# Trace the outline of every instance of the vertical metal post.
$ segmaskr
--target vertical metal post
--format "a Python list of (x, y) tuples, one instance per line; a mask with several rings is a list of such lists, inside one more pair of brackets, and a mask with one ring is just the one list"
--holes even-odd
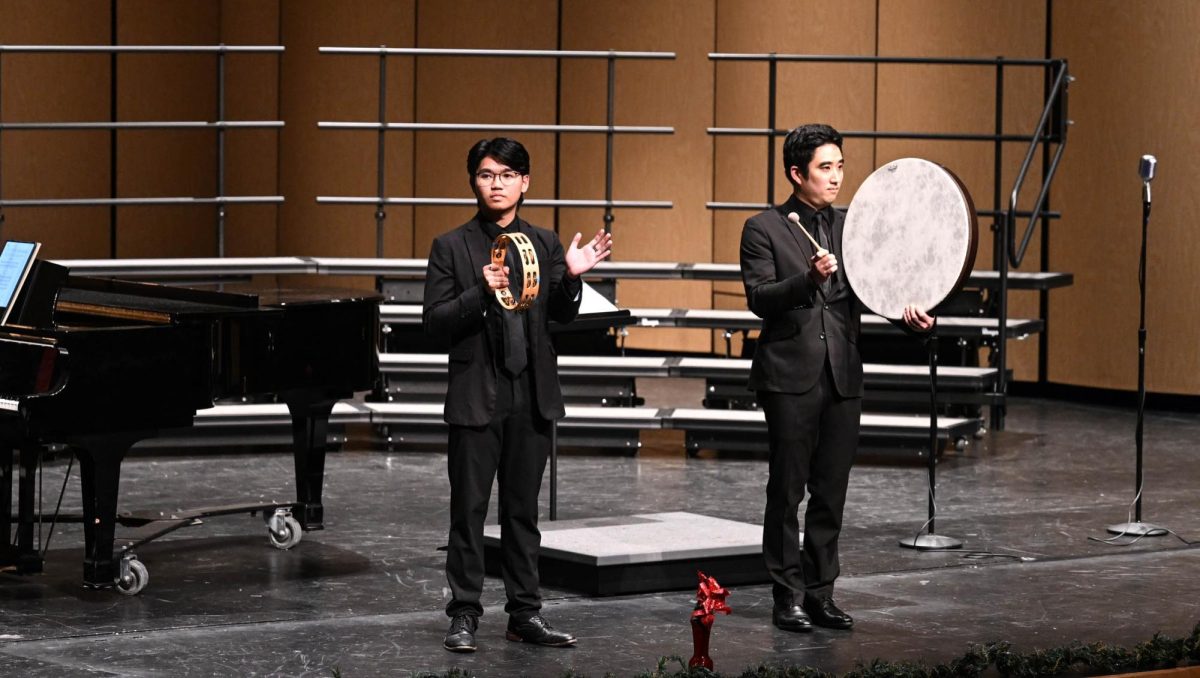
[(937, 370), (938, 362), (938, 339), (936, 320), (935, 324), (924, 340), (928, 354), (930, 403), (929, 414), (929, 441), (927, 464), (927, 482), (928, 486), (927, 503), (927, 519), (924, 533), (902, 539), (898, 542), (901, 547), (922, 550), (940, 550), (960, 548), (964, 543), (956, 538), (936, 533), (936, 473), (938, 446)]
[(766, 204), (774, 206), (775, 158), (774, 152), (775, 150), (774, 137), (776, 126), (777, 71), (776, 53), (771, 51), (769, 61), (768, 106), (767, 125), (768, 129), (767, 140), (767, 147)]
[[(1048, 382), (1048, 352), (1050, 324), (1048, 315), (1049, 309), (1049, 290), (1044, 288), (1038, 291), (1039, 307), (1039, 317), (1043, 323), (1042, 331), (1038, 335), (1038, 388), (1044, 388)], [(1049, 256), (1049, 219), (1045, 214), (1051, 210), (1051, 197), (1047, 194), (1040, 217), (1041, 222), (1040, 255), (1040, 271), (1045, 272), (1050, 269)], [(1046, 1), (1044, 58), (1048, 60), (1052, 59), (1053, 13), (1053, 0)], [(1055, 66), (1045, 66), (1043, 70), (1044, 77), (1043, 100), (1049, 102), (1056, 73)], [(1044, 185), (1050, 164), (1049, 140), (1050, 133), (1046, 131), (1042, 145), (1042, 180)]]
[(615, 73), (616, 61), (615, 52), (610, 50), (607, 59), (607, 124), (606, 137), (605, 200), (604, 228), (607, 233), (611, 233), (614, 217), (611, 203), (613, 199), (613, 180), (614, 142), (615, 134), (613, 130), (615, 123)]
[(375, 213), (376, 227), (376, 257), (382, 258), (384, 254), (384, 224), (386, 217), (385, 203), (386, 199), (385, 189), (386, 149), (385, 145), (387, 116), (386, 107), (387, 98), (386, 71), (387, 55), (385, 46), (381, 46), (379, 65), (379, 83), (378, 118), (380, 125), (377, 135), (377, 192), (378, 200)]
[(225, 120), (225, 84), (226, 52), (222, 43), (217, 54), (217, 103), (216, 120), (218, 124), (217, 129), (217, 156), (216, 195), (218, 199), (217, 208), (217, 257), (225, 257), (225, 233), (226, 203), (222, 200), (225, 196), (225, 137), (226, 129), (223, 124)]
[[(114, 199), (118, 197), (118, 147), (119, 131), (114, 128), (109, 133), (110, 154), (109, 197)], [(110, 80), (110, 121), (116, 123), (119, 117), (118, 102), (118, 54), (114, 51), (109, 56)], [(119, 208), (116, 204), (109, 206), (109, 242), (110, 258), (118, 258), (118, 222)], [(110, 0), (110, 44), (115, 47), (119, 42), (118, 35), (117, 0)]]
[(999, 272), (998, 305), (998, 330), (995, 338), (996, 364), (998, 370), (997, 385), (998, 399), (993, 401), (990, 410), (991, 428), (997, 431), (1004, 430), (1004, 421), (1007, 404), (1007, 330), (1008, 308), (1008, 245), (1011, 235), (1016, 204), (1001, 214), (1002, 152), (1004, 89), (1004, 57), (997, 57), (996, 70), (996, 95), (995, 131), (994, 186), (993, 205), (1001, 225), (994, 235), (993, 259), (995, 268)]
[[(553, 198), (557, 200), (561, 198), (562, 153), (561, 143), (563, 135), (558, 131), (554, 131), (554, 168)], [(554, 87), (555, 105), (554, 124), (562, 124), (562, 105), (563, 59), (559, 56), (555, 56), (555, 82)], [(563, 0), (558, 0), (556, 6), (556, 50), (563, 51)], [(553, 230), (557, 235), (560, 231), (561, 208), (556, 204), (553, 208)]]
[[(1043, 323), (1042, 331), (1038, 334), (1038, 374), (1037, 379), (1039, 387), (1045, 387), (1048, 382), (1048, 353), (1050, 321), (1049, 316), (1049, 290), (1044, 288), (1038, 291), (1039, 305), (1039, 317)], [(1051, 208), (1051, 200), (1048, 193), (1041, 214), (1034, 216), (1041, 221), (1039, 270), (1045, 272), (1050, 269), (1049, 254), (1050, 245), (1048, 212)], [(1049, 131), (1043, 134), (1042, 147), (1042, 180), (1044, 185), (1050, 165)], [(1044, 101), (1049, 101), (1052, 86), (1056, 76), (1054, 66), (1044, 67)], [(1048, 45), (1045, 58), (1050, 58)], [(1047, 21), (1051, 20), (1049, 8)]]
[(994, 96), (995, 100), (994, 133), (996, 137), (993, 142), (994, 161), (993, 166), (993, 210), (995, 214), (992, 230), (993, 234), (993, 268), (999, 270), (1005, 249), (1001, 240), (1001, 222), (1004, 217), (1000, 213), (1002, 206), (1002, 182), (1003, 168), (1002, 164), (1003, 152), (1003, 143), (1000, 138), (1003, 133), (1003, 101), (1004, 79), (1003, 67), (1000, 62), (1002, 58), (998, 56), (995, 74), (995, 87)]
[[(3, 130), (0, 128), (0, 200), (4, 199), (3, 198)], [(0, 122), (3, 122), (3, 111), (2, 107), (3, 95), (3, 52), (0, 52)], [(5, 219), (4, 208), (0, 204), (0, 240), (4, 240), (4, 227)]]
[(929, 438), (929, 456), (927, 463), (929, 489), (928, 498), (928, 526), (927, 533), (931, 535), (936, 534), (936, 504), (935, 500), (936, 486), (936, 470), (938, 446), (937, 372), (938, 355), (937, 350), (938, 339), (935, 331), (927, 338), (930, 381), (930, 415)]

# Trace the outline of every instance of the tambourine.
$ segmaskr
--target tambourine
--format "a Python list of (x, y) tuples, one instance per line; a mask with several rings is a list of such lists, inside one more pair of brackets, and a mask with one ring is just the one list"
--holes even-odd
[[(532, 243), (527, 236), (519, 232), (500, 234), (493, 243), (491, 254), (492, 264), (501, 269), (505, 266), (507, 249), (511, 242), (516, 248), (516, 260), (520, 262), (521, 272), (521, 296), (519, 300), (515, 300), (510, 288), (499, 289), (495, 291), (496, 298), (503, 307), (508, 310), (523, 311), (531, 307), (538, 294), (540, 285), (540, 268), (536, 252)], [(515, 271), (510, 271), (510, 276), (515, 274)]]
[(841, 263), (848, 282), (860, 300), (872, 311), (887, 318), (901, 319), (905, 305), (912, 304), (923, 310), (931, 310), (959, 290), (973, 267), (977, 246), (976, 212), (970, 196), (961, 182), (951, 171), (925, 159), (902, 158), (888, 163), (874, 171), (860, 186), (848, 209), (843, 230)]

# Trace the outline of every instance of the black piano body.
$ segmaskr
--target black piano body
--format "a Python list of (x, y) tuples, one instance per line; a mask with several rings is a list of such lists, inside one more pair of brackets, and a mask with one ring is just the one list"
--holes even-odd
[(59, 288), (50, 327), (0, 326), (0, 494), (2, 534), (11, 533), (12, 451), (17, 451), (21, 469), (15, 545), (0, 553), (0, 563), (14, 564), (22, 572), (40, 571), (41, 561), (33, 542), (34, 515), (32, 478), (41, 446), (54, 443), (68, 446), (79, 460), (85, 541), (84, 584), (99, 588), (114, 586), (122, 573), (114, 548), (121, 461), (131, 446), (164, 430), (191, 426), (195, 413), (221, 399), (272, 394), (287, 405), (292, 421), (296, 482), (295, 519), (306, 532), (323, 528), (322, 489), (329, 417), (335, 402), (373, 388), (378, 377), (379, 295), (369, 291), (312, 289), (245, 292), (215, 291), (73, 276)]

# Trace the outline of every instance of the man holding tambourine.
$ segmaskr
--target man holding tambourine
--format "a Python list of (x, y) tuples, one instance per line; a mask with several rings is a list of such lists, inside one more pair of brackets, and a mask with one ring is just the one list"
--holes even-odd
[(451, 518), (446, 570), (452, 597), (445, 610), (452, 621), (443, 645), (448, 651), (474, 652), (484, 574), (483, 530), (493, 479), (498, 478), (503, 572), (509, 617), (507, 639), (550, 646), (574, 645), (573, 635), (552, 628), (542, 616), (537, 567), (540, 533), (537, 526), (539, 493), (551, 443), (552, 422), (566, 414), (557, 375), (556, 353), (548, 333), (548, 322), (570, 323), (578, 313), (582, 289), (580, 277), (611, 253), (612, 237), (602, 229), (582, 248), (578, 233), (565, 251), (555, 233), (520, 220), (517, 212), (530, 183), (530, 158), (524, 146), (508, 138), (482, 139), (470, 149), (467, 159), (468, 180), (478, 202), (478, 213), (471, 221), (433, 240), (425, 283), (423, 320), (425, 331), (448, 346), (449, 378), (444, 417), (449, 426), (448, 469), (451, 488)]
[[(773, 584), (773, 625), (788, 631), (811, 631), (813, 625), (849, 630), (854, 621), (833, 602), (834, 582), (839, 573), (838, 544), (849, 477), (859, 435), (863, 390), (863, 365), (857, 348), (863, 307), (839, 266), (845, 216), (832, 207), (841, 187), (843, 172), (842, 136), (829, 125), (805, 125), (790, 131), (784, 142), (783, 161), (793, 192), (785, 203), (749, 218), (742, 232), (740, 259), (748, 307), (764, 320), (752, 364), (749, 384), (764, 412), (768, 428), (769, 452), (763, 539), (764, 560)], [(915, 333), (932, 329), (934, 318), (910, 304), (895, 323)], [(802, 545), (797, 511), (808, 490)]]

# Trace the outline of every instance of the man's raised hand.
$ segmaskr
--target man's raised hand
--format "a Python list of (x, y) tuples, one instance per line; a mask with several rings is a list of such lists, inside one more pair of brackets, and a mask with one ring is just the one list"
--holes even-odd
[(611, 233), (607, 233), (604, 229), (600, 229), (595, 236), (584, 247), (578, 247), (582, 237), (581, 232), (575, 235), (565, 254), (565, 261), (569, 275), (576, 278), (590, 270), (600, 261), (608, 257), (611, 253), (613, 239)]

